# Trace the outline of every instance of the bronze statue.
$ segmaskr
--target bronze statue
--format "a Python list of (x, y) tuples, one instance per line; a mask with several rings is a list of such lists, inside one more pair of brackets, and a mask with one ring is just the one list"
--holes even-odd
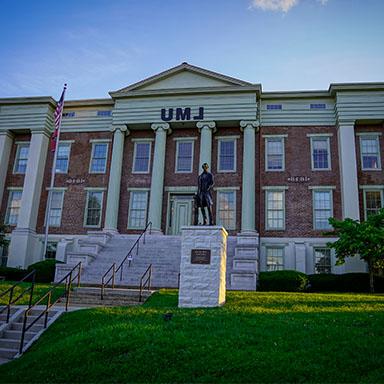
[(207, 218), (205, 208), (207, 208), (209, 221), (209, 225), (214, 225), (212, 210), (213, 201), (211, 191), (214, 184), (213, 175), (208, 171), (209, 167), (207, 163), (202, 164), (203, 172), (199, 175), (198, 180), (198, 190), (197, 195), (194, 196), (194, 204), (195, 208), (194, 213), (194, 224), (197, 225), (198, 223), (198, 208), (200, 208), (202, 213), (203, 219), (203, 225), (207, 225)]

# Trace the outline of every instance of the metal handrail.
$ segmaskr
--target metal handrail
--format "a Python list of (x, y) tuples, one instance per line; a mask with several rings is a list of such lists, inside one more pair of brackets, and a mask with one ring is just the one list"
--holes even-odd
[[(124, 258), (120, 263), (116, 269), (116, 263), (113, 263), (110, 268), (106, 271), (102, 277), (101, 290), (101, 299), (104, 300), (104, 295), (105, 289), (112, 280), (112, 290), (115, 286), (115, 278), (116, 274), (120, 271), (120, 281), (122, 281), (123, 275), (123, 266), (128, 259), (130, 265), (133, 258), (132, 253), (136, 246), (136, 256), (138, 255), (139, 249), (140, 240), (143, 236), (143, 244), (145, 244), (145, 236), (149, 227), (149, 235), (152, 231), (152, 222), (148, 222), (144, 230), (140, 234), (138, 238), (132, 246)], [(106, 280), (107, 275), (112, 271), (112, 275)]]
[[(8, 304), (3, 307), (0, 311), (0, 313), (4, 312), (7, 308), (7, 312), (6, 323), (10, 322), (9, 321), (11, 310), (11, 306), (16, 304), (28, 291), (30, 295), (28, 308), (29, 307), (31, 307), (35, 283), (36, 270), (33, 270), (25, 276), (20, 280), (1, 294), (0, 293), (0, 298), (4, 297), (5, 295), (9, 293), (9, 297)], [(22, 291), (19, 296), (17, 296), (14, 300), (13, 296), (15, 288), (30, 277), (32, 277), (32, 281), (30, 286)]]
[[(149, 265), (149, 266), (142, 276), (140, 280), (140, 285), (139, 302), (143, 301), (142, 300), (142, 292), (148, 282), (148, 285), (147, 290), (149, 291), (151, 286), (152, 268), (152, 264)], [(149, 274), (148, 275), (143, 284), (143, 281), (144, 279), (147, 274)]]
[[(60, 281), (56, 283), (42, 296), (32, 305), (25, 310), (24, 315), (23, 325), (19, 349), (19, 353), (21, 354), (23, 350), (24, 345), (25, 333), (41, 318), (45, 315), (44, 328), (47, 327), (49, 311), (60, 299), (66, 296), (66, 301), (65, 310), (68, 311), (69, 302), (70, 298), (70, 292), (72, 288), (72, 282), (77, 279), (77, 287), (79, 287), (80, 283), (82, 263), (80, 262), (75, 266), (73, 267), (71, 271), (66, 274)], [(31, 323), (27, 325), (28, 318), (32, 310), (46, 298), (47, 298), (46, 308)], [(54, 290), (64, 282), (65, 280), (65, 289), (63, 293), (57, 297), (55, 301), (51, 302), (52, 294)], [(72, 277), (73, 273), (77, 269), (77, 276)]]

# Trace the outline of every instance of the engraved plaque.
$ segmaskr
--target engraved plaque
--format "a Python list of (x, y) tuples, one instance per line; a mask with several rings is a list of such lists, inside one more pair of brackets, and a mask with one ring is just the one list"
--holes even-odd
[(209, 249), (192, 249), (191, 252), (191, 264), (210, 264), (211, 256), (211, 250)]

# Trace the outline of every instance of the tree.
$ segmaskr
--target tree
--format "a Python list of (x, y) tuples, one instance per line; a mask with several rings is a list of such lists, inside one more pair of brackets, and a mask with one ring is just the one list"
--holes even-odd
[(329, 222), (334, 229), (333, 235), (340, 237), (336, 242), (328, 243), (328, 247), (335, 249), (337, 260), (336, 265), (344, 264), (346, 258), (358, 255), (363, 260), (367, 262), (369, 274), (370, 290), (372, 294), (374, 291), (374, 270), (384, 266), (384, 209), (381, 209), (377, 214), (369, 215), (366, 221), (361, 222), (347, 218), (341, 221), (330, 217)]

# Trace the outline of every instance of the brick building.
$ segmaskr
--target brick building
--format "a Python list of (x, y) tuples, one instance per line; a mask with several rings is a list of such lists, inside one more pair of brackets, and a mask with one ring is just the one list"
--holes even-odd
[[(384, 83), (332, 84), (327, 91), (263, 92), (260, 84), (253, 84), (184, 63), (176, 67), (110, 94), (108, 99), (65, 101), (52, 207), (49, 213), (51, 246), (63, 239), (85, 237), (89, 230), (102, 230), (121, 235), (139, 233), (148, 221), (152, 221), (154, 232), (166, 236), (179, 235), (181, 226), (192, 223), (192, 201), (202, 163), (208, 162), (215, 178), (214, 209), (217, 224), (223, 224), (231, 236), (257, 238), (256, 254), (260, 270), (295, 269), (308, 273), (327, 272), (365, 271), (365, 266), (358, 260), (351, 259), (345, 266), (334, 267), (334, 256), (325, 245), (330, 239), (322, 236), (329, 228), (327, 217), (362, 219), (384, 206), (384, 137)], [(24, 267), (42, 258), (42, 242), (51, 169), (53, 157), (48, 147), (56, 101), (50, 97), (0, 98), (0, 221), (12, 227), (11, 241), (8, 251), (3, 249), (3, 264)]]

